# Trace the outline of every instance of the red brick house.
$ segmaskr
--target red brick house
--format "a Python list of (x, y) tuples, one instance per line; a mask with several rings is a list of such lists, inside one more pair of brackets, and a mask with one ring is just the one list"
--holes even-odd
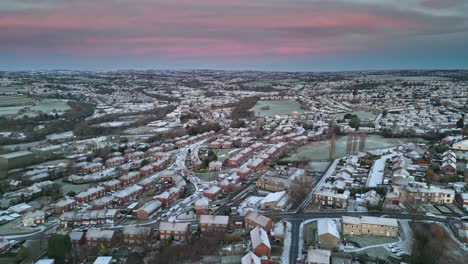
[(143, 187), (142, 187), (138, 185), (132, 185), (118, 192), (114, 195), (114, 201), (118, 204), (123, 204), (127, 202), (132, 198), (137, 196), (143, 193)]
[(148, 245), (150, 240), (152, 240), (154, 232), (152, 227), (148, 226), (149, 227), (139, 226), (125, 226), (122, 232), (123, 240), (124, 244), (128, 245), (129, 246), (137, 246)]
[(212, 200), (216, 200), (221, 193), (221, 188), (217, 186), (211, 186), (210, 188), (204, 191), (203, 195), (209, 199)]
[(75, 195), (74, 198), (78, 203), (86, 203), (90, 201), (94, 200), (103, 196), (104, 196), (105, 192), (105, 188), (101, 186), (95, 186), (97, 187), (92, 187), (89, 189), (85, 191), (83, 191)]
[(151, 201), (146, 204), (142, 207), (137, 210), (136, 212), (136, 216), (138, 219), (145, 220), (149, 220), (150, 216), (154, 213), (160, 208), (161, 208), (162, 204), (161, 202), (156, 200), (157, 201)]
[(145, 166), (141, 168), (140, 167), (140, 172), (141, 176), (145, 177), (154, 172), (154, 167), (151, 165), (147, 165)]
[(120, 177), (119, 179), (121, 183), (122, 186), (129, 184), (129, 183), (137, 181), (141, 176), (140, 172), (139, 172), (134, 171), (130, 172), (125, 175)]
[(210, 171), (221, 171), (222, 169), (222, 162), (220, 161), (211, 161), (208, 166)]
[(161, 240), (170, 239), (171, 237), (175, 240), (185, 240), (189, 237), (190, 233), (190, 224), (188, 223), (164, 222), (160, 222), (159, 227), (159, 239)]
[(199, 230), (202, 232), (222, 232), (227, 230), (228, 229), (229, 221), (229, 216), (217, 215), (200, 215), (199, 226)]
[(261, 263), (264, 264), (268, 264), (271, 257), (271, 247), (267, 233), (264, 229), (259, 226), (257, 226), (257, 227), (252, 230), (251, 230), (250, 234), (252, 243), (252, 251), (261, 259)]
[(205, 197), (202, 197), (196, 201), (195, 204), (195, 213), (199, 215), (202, 214), (207, 214), (209, 211), (209, 205), (210, 201), (209, 199)]
[(108, 181), (103, 184), (104, 187), (106, 192), (114, 191), (122, 186), (121, 181), (117, 180), (118, 179), (115, 179)]
[(120, 156), (116, 156), (118, 157), (113, 157), (106, 160), (105, 163), (106, 167), (112, 167), (120, 165), (124, 163), (125, 163), (125, 158)]
[(85, 232), (73, 231), (69, 234), (71, 241), (73, 247), (80, 246), (84, 244), (86, 240), (86, 234)]
[(70, 198), (67, 197), (57, 202), (54, 206), (54, 213), (56, 214), (60, 214), (66, 211), (68, 211), (74, 208), (76, 203), (76, 202), (74, 199)]
[(246, 228), (254, 228), (258, 226), (262, 227), (264, 229), (268, 232), (269, 232), (274, 229), (274, 224), (273, 220), (256, 212), (252, 211), (249, 211), (245, 216), (244, 224)]
[(251, 171), (248, 167), (241, 167), (236, 173), (241, 179), (245, 179), (246, 178), (250, 175)]
[(115, 231), (113, 230), (107, 230), (91, 229), (86, 232), (86, 236), (85, 237), (87, 246), (91, 246), (96, 247), (102, 244), (106, 245), (108, 247), (112, 247), (117, 241), (117, 236)]

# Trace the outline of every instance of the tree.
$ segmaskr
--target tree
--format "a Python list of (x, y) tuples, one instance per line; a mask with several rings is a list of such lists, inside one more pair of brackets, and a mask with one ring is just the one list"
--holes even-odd
[(464, 128), (464, 117), (461, 117), (456, 123), (457, 128)]
[(433, 181), (434, 173), (435, 172), (431, 169), (428, 169), (425, 174), (426, 179), (429, 181)]
[(106, 245), (102, 243), (99, 245), (98, 254), (99, 256), (103, 256), (108, 255), (108, 249)]
[(16, 259), (17, 263), (20, 263), (29, 256), (30, 252), (30, 250), (26, 247), (21, 245), (16, 256)]
[(71, 240), (69, 235), (54, 234), (49, 238), (48, 243), (47, 254), (49, 258), (52, 258), (59, 261), (63, 261), (70, 251), (72, 247)]
[(72, 197), (74, 197), (76, 194), (77, 193), (73, 191), (69, 191), (68, 193), (67, 191), (67, 196)]
[(309, 189), (307, 185), (307, 184), (303, 178), (297, 178), (291, 183), (291, 187), (289, 191), (289, 196), (291, 199), (294, 208), (297, 208), (303, 201), (307, 196), (310, 190)]
[(360, 120), (357, 116), (355, 117), (354, 117), (350, 120), (349, 125), (350, 127), (355, 129), (358, 130), (360, 125)]
[(149, 159), (145, 159), (141, 162), (141, 166), (145, 166), (149, 164), (150, 164), (150, 160)]

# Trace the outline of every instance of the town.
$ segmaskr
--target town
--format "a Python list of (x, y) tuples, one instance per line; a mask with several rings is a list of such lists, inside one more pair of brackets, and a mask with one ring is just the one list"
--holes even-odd
[(0, 72), (0, 263), (239, 263), (246, 264), (411, 263), (415, 259), (428, 263), (465, 263), (468, 252), (468, 87), (467, 71), (389, 71), (314, 73), (198, 70), (190, 71), (130, 71), (86, 72), (62, 71)]

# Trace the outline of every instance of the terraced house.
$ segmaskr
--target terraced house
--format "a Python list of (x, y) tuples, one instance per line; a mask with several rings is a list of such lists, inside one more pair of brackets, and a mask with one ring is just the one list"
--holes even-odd
[(396, 219), (376, 217), (372, 217), (364, 216), (360, 218), (356, 217), (342, 216), (342, 230), (343, 234), (348, 235), (364, 235), (379, 236), (394, 237), (398, 237), (398, 222)]

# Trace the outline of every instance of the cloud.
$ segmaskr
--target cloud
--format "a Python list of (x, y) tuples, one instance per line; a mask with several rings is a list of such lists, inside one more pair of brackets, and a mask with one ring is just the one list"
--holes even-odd
[(397, 0), (291, 0), (240, 0), (236, 1), (220, 0), (102, 0), (98, 1), (86, 0), (75, 1), (69, 0), (5, 0), (0, 3), (0, 54), (13, 53), (17, 55), (38, 53), (51, 56), (61, 54), (84, 58), (92, 57), (106, 59), (116, 56), (122, 58), (164, 58), (182, 61), (186, 59), (210, 62), (214, 60), (227, 61), (240, 57), (257, 61), (285, 60), (294, 61), (300, 57), (312, 59), (340, 54), (353, 54), (369, 50), (384, 53), (392, 49), (392, 45), (410, 49), (410, 43), (431, 42), (440, 35), (446, 36), (447, 44), (439, 43), (441, 52), (450, 48), (450, 40), (454, 34), (468, 34), (467, 15), (459, 15), (468, 7), (459, 0), (438, 1), (428, 0), (409, 0), (404, 2)]

